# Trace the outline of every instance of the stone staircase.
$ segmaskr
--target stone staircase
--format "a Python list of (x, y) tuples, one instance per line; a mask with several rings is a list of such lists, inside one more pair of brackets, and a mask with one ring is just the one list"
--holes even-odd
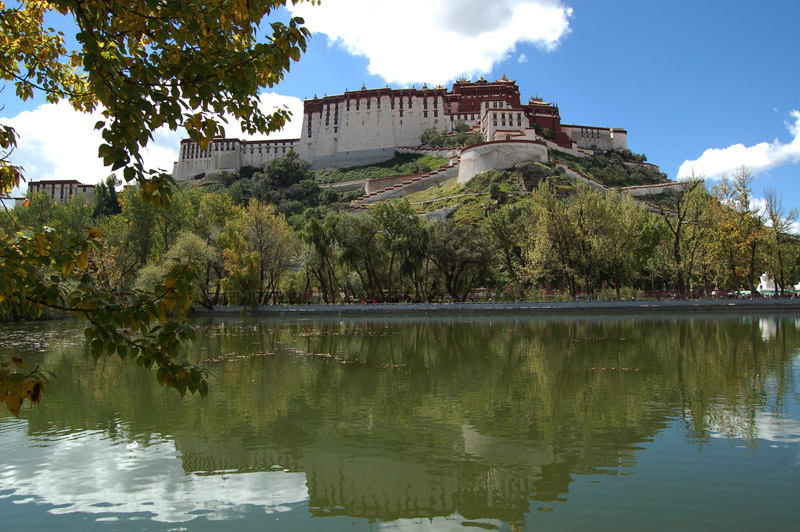
[(383, 179), (395, 181), (394, 184), (367, 193), (363, 196), (352, 201), (350, 206), (355, 209), (365, 209), (370, 204), (375, 202), (398, 198), (429, 188), (458, 175), (460, 156), (453, 156), (449, 164), (426, 173), (407, 176), (397, 176)]

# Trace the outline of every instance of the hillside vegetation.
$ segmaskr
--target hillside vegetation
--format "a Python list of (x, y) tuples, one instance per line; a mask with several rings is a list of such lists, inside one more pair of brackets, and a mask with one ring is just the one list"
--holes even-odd
[(387, 177), (399, 175), (410, 175), (429, 172), (449, 163), (449, 158), (429, 155), (396, 153), (392, 159), (376, 164), (340, 169), (318, 170), (313, 172), (315, 179), (320, 183), (331, 183)]
[(576, 156), (557, 150), (550, 150), (551, 159), (566, 163), (582, 173), (610, 187), (622, 187), (663, 183), (668, 181), (666, 175), (660, 172), (653, 167), (642, 163), (646, 160), (645, 156), (634, 154), (628, 150), (622, 151), (609, 151), (586, 158)]

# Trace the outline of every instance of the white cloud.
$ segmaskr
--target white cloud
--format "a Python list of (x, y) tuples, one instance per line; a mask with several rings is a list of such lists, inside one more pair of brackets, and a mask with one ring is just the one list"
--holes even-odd
[(518, 63), (527, 63), (528, 60), (525, 54), (521, 54), (518, 59)]
[(455, 0), (408, 0), (401, 2), (382, 0), (333, 0), (317, 5), (301, 4), (287, 7), (295, 15), (302, 16), (311, 32), (326, 34), (334, 44), (342, 47), (352, 54), (369, 58), (369, 71), (391, 83), (409, 84), (413, 82), (444, 83), (461, 75), (473, 75), (489, 72), (495, 64), (508, 58), (518, 43), (532, 43), (545, 50), (552, 50), (569, 31), (569, 20), (573, 11), (559, 0)]
[(794, 122), (786, 122), (786, 126), (793, 138), (789, 143), (785, 144), (776, 139), (771, 143), (764, 142), (748, 147), (741, 144), (736, 144), (723, 149), (710, 148), (706, 150), (697, 160), (686, 160), (680, 167), (677, 175), (679, 179), (686, 179), (692, 175), (703, 176), (707, 179), (718, 179), (733, 172), (742, 166), (746, 166), (754, 175), (782, 165), (800, 162), (800, 111), (795, 110), (790, 113)]
[[(101, 133), (94, 129), (94, 124), (103, 118), (99, 111), (89, 114), (77, 112), (66, 101), (53, 104), (44, 104), (31, 111), (24, 111), (13, 117), (2, 117), (2, 123), (13, 127), (18, 134), (18, 145), (11, 157), (12, 163), (23, 167), (26, 179), (35, 181), (43, 179), (76, 179), (84, 183), (97, 183), (105, 179), (111, 172), (98, 157), (98, 147), (102, 142)], [(185, 130), (171, 131), (165, 127), (155, 132), (143, 155), (146, 168), (159, 168), (170, 172), (177, 158), (181, 138), (185, 137)], [(272, 93), (265, 93), (260, 96), (261, 108), (266, 112), (273, 112), (277, 106), (286, 106), (292, 113), (293, 119), (282, 131), (273, 133), (267, 138), (298, 138), (302, 127), (303, 103), (300, 99)], [(264, 135), (244, 135), (234, 120), (230, 119), (225, 127), (227, 138), (264, 138)], [(22, 193), (16, 190), (12, 196)]]

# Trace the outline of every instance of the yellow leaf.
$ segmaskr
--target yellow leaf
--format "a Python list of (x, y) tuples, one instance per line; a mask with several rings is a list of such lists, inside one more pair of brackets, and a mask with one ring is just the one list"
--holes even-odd
[(24, 367), (26, 363), (25, 360), (20, 357), (16, 356), (11, 356), (10, 358), (13, 363), (17, 366), (20, 367)]
[(81, 253), (76, 260), (76, 264), (78, 268), (82, 269), (86, 269), (88, 266), (88, 249), (84, 249)]
[(14, 416), (18, 416), (23, 401), (22, 397), (15, 394), (9, 394), (5, 397), (5, 402), (8, 409)]
[(89, 237), (92, 238), (98, 238), (104, 235), (104, 231), (98, 228), (90, 228), (89, 231)]

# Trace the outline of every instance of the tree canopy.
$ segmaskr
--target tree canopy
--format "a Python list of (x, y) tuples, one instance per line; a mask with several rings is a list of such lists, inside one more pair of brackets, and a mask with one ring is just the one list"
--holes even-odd
[[(156, 3), (150, 0), (100, 1), (92, 2), (23, 0), (10, 6), (0, 1), (0, 79), (15, 87), (16, 96), (26, 101), (41, 92), (49, 103), (66, 100), (79, 112), (101, 111), (103, 119), (95, 123), (103, 138), (97, 154), (112, 171), (121, 170), (126, 182), (137, 182), (142, 201), (155, 207), (170, 207), (172, 195), (172, 180), (164, 171), (145, 168), (140, 150), (147, 145), (159, 127), (185, 128), (189, 137), (205, 148), (213, 137), (224, 135), (224, 114), (235, 117), (247, 133), (266, 133), (283, 127), (289, 113), (283, 109), (267, 114), (259, 108), (259, 90), (276, 85), (305, 50), (310, 34), (299, 17), (285, 23), (268, 19), (288, 0), (182, 0)], [(12, 229), (0, 231), (0, 312), (5, 315), (36, 318), (47, 308), (75, 313), (89, 321), (85, 332), (93, 355), (112, 354), (132, 358), (142, 367), (158, 366), (157, 380), (180, 391), (207, 393), (206, 373), (201, 368), (176, 361), (181, 343), (193, 333), (181, 318), (191, 304), (194, 281), (203, 265), (184, 260), (174, 262), (151, 291), (121, 294), (97, 282), (97, 276), (90, 274), (89, 258), (103, 248), (102, 230), (59, 231), (46, 227), (25, 227), (14, 222)], [(0, 398), (15, 415), (25, 399), (37, 403), (49, 379), (38, 369), (24, 368), (26, 361), (13, 357), (0, 368)], [(11, 127), (0, 124), (0, 194), (6, 195), (23, 180), (23, 169), (12, 162), (18, 134)], [(63, 34), (46, 26), (45, 18), (59, 14), (74, 22), (76, 47), (70, 50)]]

